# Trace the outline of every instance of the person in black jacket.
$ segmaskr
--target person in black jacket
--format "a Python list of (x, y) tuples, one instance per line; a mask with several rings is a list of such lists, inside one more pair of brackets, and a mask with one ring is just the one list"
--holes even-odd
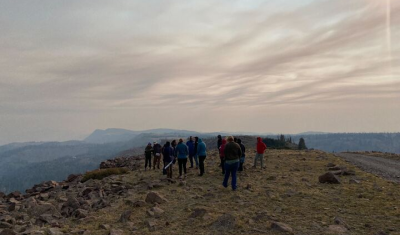
[(219, 151), (222, 144), (222, 136), (220, 135), (218, 135), (217, 140), (217, 148)]
[(194, 154), (195, 152), (194, 158), (196, 165), (196, 169), (198, 169), (199, 165), (198, 157), (199, 157), (197, 153), (198, 151), (198, 145), (199, 137), (195, 137), (194, 150)]
[(243, 146), (242, 141), (241, 139), (237, 139), (237, 143), (238, 143), (241, 149), (242, 153), (242, 155), (240, 159), (240, 163), (238, 171), (243, 171), (244, 168), (243, 167), (245, 160), (245, 149), (246, 151), (244, 144)]
[(151, 170), (151, 158), (153, 151), (153, 149), (151, 143), (148, 143), (148, 144), (145, 149), (145, 170), (147, 170), (147, 167), (148, 165)]

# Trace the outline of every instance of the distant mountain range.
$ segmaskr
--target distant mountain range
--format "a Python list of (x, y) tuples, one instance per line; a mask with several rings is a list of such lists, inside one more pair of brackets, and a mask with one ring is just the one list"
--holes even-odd
[[(232, 135), (265, 136), (277, 138), (278, 134), (267, 133), (263, 134), (250, 132), (220, 132), (204, 133), (186, 130), (164, 129), (157, 129), (138, 131), (112, 128), (114, 129), (96, 130), (82, 141), (50, 142), (38, 142), (14, 143), (0, 146), (0, 191), (9, 192), (16, 190), (23, 191), (42, 181), (55, 180), (63, 180), (71, 173), (81, 173), (98, 168), (100, 162), (118, 155), (123, 151), (130, 150), (139, 154), (143, 152), (143, 147), (149, 142), (168, 140), (196, 136), (206, 138), (210, 148), (214, 148), (215, 138), (219, 133), (223, 136)], [(341, 133), (305, 132), (294, 135), (286, 135), (286, 137), (291, 136), (293, 141), (297, 143), (302, 136), (305, 140), (307, 147), (329, 152), (354, 151), (375, 151), (400, 153), (400, 133)]]

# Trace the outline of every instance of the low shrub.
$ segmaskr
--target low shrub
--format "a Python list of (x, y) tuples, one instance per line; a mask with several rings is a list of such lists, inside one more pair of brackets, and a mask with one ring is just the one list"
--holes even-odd
[(85, 182), (89, 180), (90, 179), (95, 179), (100, 180), (106, 177), (113, 175), (119, 175), (126, 174), (129, 170), (126, 168), (108, 168), (106, 169), (100, 169), (92, 171), (86, 172), (81, 181), (81, 182)]

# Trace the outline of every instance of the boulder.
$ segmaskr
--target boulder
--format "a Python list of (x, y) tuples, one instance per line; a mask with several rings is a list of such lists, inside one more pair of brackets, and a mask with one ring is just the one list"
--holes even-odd
[(119, 220), (118, 221), (118, 222), (125, 223), (129, 221), (130, 219), (131, 214), (132, 216), (132, 212), (131, 210), (128, 210), (124, 211), (121, 215)]
[(39, 217), (39, 216), (44, 214), (59, 215), (59, 213), (58, 211), (52, 204), (48, 203), (44, 203), (40, 205), (38, 205), (33, 207), (28, 210), (28, 214), (29, 214), (32, 216)]
[(331, 172), (328, 172), (320, 176), (319, 177), (319, 182), (322, 183), (336, 184), (340, 184), (340, 181), (338, 177)]
[(145, 201), (148, 203), (152, 203), (152, 204), (156, 203), (161, 204), (166, 202), (169, 201), (157, 193), (152, 191), (153, 192), (149, 192), (146, 197)]
[(293, 229), (288, 225), (284, 223), (278, 222), (272, 222), (271, 225), (271, 229), (274, 230), (282, 232), (284, 232), (288, 233), (293, 234)]

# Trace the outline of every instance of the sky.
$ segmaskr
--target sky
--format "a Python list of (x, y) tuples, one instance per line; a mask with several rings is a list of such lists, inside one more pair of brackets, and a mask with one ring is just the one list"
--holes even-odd
[(59, 141), (84, 138), (96, 129), (119, 128), (138, 130), (157, 128), (171, 128), (201, 131), (233, 131), (287, 133), (310, 131), (339, 132), (400, 132), (400, 43), (400, 8), (399, 0), (271, 0), (267, 1), (253, 0), (204, 0), (194, 1), (178, 0), (114, 1), (98, 0), (1, 0), (0, 8), (0, 144), (29, 141)]

